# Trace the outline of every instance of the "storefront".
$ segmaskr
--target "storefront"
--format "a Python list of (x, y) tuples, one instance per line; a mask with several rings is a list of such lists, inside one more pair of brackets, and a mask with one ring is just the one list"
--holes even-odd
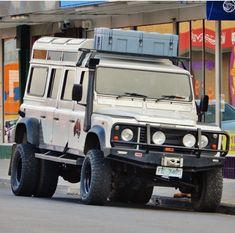
[[(216, 21), (207, 19), (206, 14), (207, 7), (205, 2), (196, 1), (192, 2), (182, 1), (170, 2), (115, 2), (107, 1), (61, 1), (54, 3), (48, 2), (34, 4), (21, 2), (19, 8), (7, 7), (7, 4), (14, 4), (12, 3), (2, 3), (6, 6), (0, 9), (0, 16), (4, 14), (4, 9), (10, 9), (7, 15), (3, 16), (2, 18), (21, 16), (22, 20), (18, 23), (15, 19), (15, 29), (24, 24), (29, 26), (29, 49), (37, 38), (44, 36), (77, 37), (93, 37), (93, 32), (95, 27), (103, 27), (129, 29), (150, 32), (171, 33), (179, 35), (179, 55), (190, 58), (190, 60), (184, 64), (191, 72), (193, 76), (194, 89), (196, 98), (200, 99), (201, 95), (208, 94), (212, 105), (215, 103), (216, 95), (216, 69), (216, 31), (218, 32), (216, 25)], [(22, 73), (22, 65), (23, 61), (19, 54), (21, 50), (17, 44), (19, 39), (16, 34), (9, 37), (2, 37), (2, 52), (2, 81), (3, 91), (2, 95), (3, 100), (0, 115), (4, 123), (2, 128), (6, 136), (1, 138), (6, 142), (11, 139), (6, 132), (15, 119), (19, 107), (22, 84), (26, 79), (26, 75), (27, 71), (23, 69), (24, 76)], [(223, 114), (225, 103), (235, 106), (235, 21), (231, 20), (223, 20), (223, 16), (221, 16), (221, 61), (221, 89), (220, 94), (222, 102), (221, 109)], [(232, 130), (230, 133), (231, 137), (230, 156), (235, 155), (235, 135)], [(227, 11), (235, 12), (235, 6), (226, 4), (228, 1), (221, 2)], [(228, 159), (229, 163), (234, 171), (229, 175), (228, 176), (235, 178), (235, 164)], [(215, 116), (209, 123), (215, 123)], [(6, 32), (13, 29), (6, 29)], [(214, 14), (218, 15), (218, 11)]]

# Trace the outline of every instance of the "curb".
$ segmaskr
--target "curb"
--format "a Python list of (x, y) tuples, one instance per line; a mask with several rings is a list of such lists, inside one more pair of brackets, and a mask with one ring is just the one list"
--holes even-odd
[(5, 144), (0, 144), (0, 159), (10, 159), (11, 157), (13, 146), (15, 144), (11, 143), (3, 143)]
[[(158, 196), (153, 195), (151, 198), (151, 202), (155, 205), (161, 207), (169, 209), (186, 210), (190, 211), (194, 211), (192, 208), (191, 204), (190, 199), (186, 198), (180, 198), (180, 199), (168, 197)], [(235, 205), (226, 203), (222, 203), (216, 212), (217, 213), (219, 213), (229, 215), (235, 215)]]

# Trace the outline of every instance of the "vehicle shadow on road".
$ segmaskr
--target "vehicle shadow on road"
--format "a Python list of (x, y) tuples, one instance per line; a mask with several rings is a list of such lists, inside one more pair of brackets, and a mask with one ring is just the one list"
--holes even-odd
[[(191, 206), (190, 201), (186, 199), (184, 200), (173, 200), (171, 204), (170, 202), (170, 198), (164, 197), (159, 197), (153, 196), (149, 202), (149, 203), (145, 205), (143, 204), (125, 203), (119, 202), (115, 202), (107, 201), (104, 206), (105, 207), (110, 207), (125, 208), (152, 210), (158, 210), (183, 211), (194, 212)], [(52, 199), (53, 201), (64, 202), (75, 204), (84, 205), (82, 201), (79, 197), (79, 195), (69, 195), (65, 196), (54, 196)]]

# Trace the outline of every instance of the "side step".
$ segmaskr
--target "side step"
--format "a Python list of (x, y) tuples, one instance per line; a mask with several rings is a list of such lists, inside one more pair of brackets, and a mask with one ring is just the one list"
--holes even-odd
[(47, 153), (43, 154), (39, 153), (35, 153), (35, 157), (39, 159), (47, 160), (56, 162), (61, 163), (75, 165), (82, 165), (83, 161), (83, 158), (80, 157), (75, 159), (67, 158), (63, 158), (68, 155), (67, 154), (63, 154), (59, 156), (51, 155), (50, 155), (48, 151)]

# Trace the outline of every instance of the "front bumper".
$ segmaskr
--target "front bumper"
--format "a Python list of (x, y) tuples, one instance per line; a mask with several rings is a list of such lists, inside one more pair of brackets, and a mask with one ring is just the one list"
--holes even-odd
[(194, 156), (196, 155), (184, 154), (170, 153), (151, 151), (140, 150), (125, 148), (104, 148), (104, 155), (109, 159), (130, 164), (144, 168), (155, 168), (158, 166), (163, 166), (162, 162), (164, 157), (177, 158), (183, 158), (183, 165), (182, 167), (185, 172), (194, 172), (213, 169), (217, 167), (222, 167), (224, 163), (224, 157), (216, 157), (212, 155), (200, 155), (200, 157)]

